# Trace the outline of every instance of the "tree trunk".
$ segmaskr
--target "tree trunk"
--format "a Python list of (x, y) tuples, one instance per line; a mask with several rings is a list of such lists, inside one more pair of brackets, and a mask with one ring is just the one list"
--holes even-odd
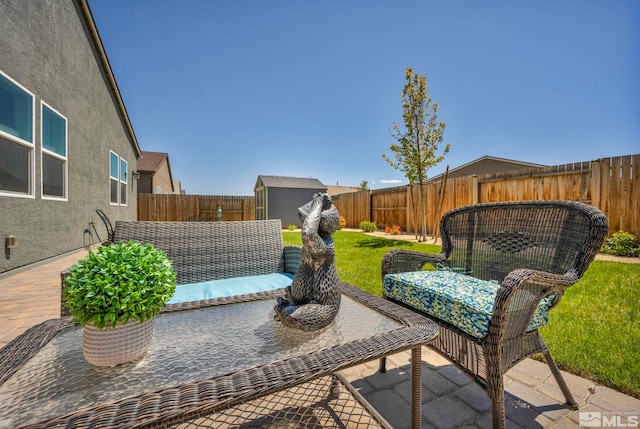
[(419, 242), (423, 242), (426, 241), (426, 214), (425, 207), (424, 188), (422, 183), (419, 184), (420, 202), (421, 212), (422, 226), (421, 237), (419, 238)]

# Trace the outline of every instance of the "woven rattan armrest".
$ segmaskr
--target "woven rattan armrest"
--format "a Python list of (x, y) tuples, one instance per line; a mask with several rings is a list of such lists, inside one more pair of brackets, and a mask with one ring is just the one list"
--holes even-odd
[[(517, 269), (508, 274), (498, 289), (494, 303), (492, 319), (489, 327), (488, 336), (500, 341), (506, 338), (525, 334), (532, 316), (542, 299), (554, 293), (556, 298), (549, 305), (549, 309), (556, 305), (560, 300), (565, 289), (575, 283), (577, 279), (569, 274), (562, 275), (528, 269)], [(510, 322), (505, 323), (508, 317)]]
[(446, 259), (445, 253), (435, 254), (431, 254), (403, 249), (395, 249), (386, 253), (382, 262), (382, 275), (383, 279), (386, 274), (392, 274), (406, 272), (419, 271), (428, 263), (435, 265), (435, 264), (444, 262)]
[(283, 253), (284, 257), (284, 272), (286, 273), (295, 274), (301, 262), (302, 256), (302, 246), (288, 245), (284, 247)]

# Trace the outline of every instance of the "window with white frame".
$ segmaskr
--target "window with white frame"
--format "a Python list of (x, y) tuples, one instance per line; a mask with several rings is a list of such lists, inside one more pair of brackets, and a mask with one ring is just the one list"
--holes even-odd
[(42, 167), (42, 198), (67, 199), (67, 119), (43, 102), (41, 105)]
[(127, 205), (127, 161), (121, 158), (120, 159), (120, 205)]
[(28, 197), (34, 197), (33, 187), (35, 159), (34, 154), (34, 95), (16, 82), (0, 71), (0, 194), (9, 196)]
[(110, 150), (110, 201), (112, 205), (127, 205), (127, 161), (122, 158), (117, 154)]

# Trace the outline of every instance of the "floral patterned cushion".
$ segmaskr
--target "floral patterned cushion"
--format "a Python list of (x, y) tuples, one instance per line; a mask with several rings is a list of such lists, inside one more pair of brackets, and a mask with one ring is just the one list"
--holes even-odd
[[(499, 286), (498, 282), (481, 280), (467, 275), (449, 271), (420, 271), (385, 275), (383, 282), (383, 292), (385, 296), (402, 302), (426, 313), (436, 318), (443, 320), (476, 338), (483, 338), (487, 335), (495, 298)], [(547, 324), (548, 320), (548, 309), (553, 300), (550, 296), (541, 301), (529, 325), (530, 330), (536, 329)]]

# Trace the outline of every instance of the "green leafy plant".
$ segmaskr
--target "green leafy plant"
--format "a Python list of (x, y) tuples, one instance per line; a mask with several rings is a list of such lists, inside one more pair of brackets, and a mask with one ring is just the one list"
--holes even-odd
[(100, 329), (126, 323), (131, 320), (145, 321), (154, 317), (171, 298), (175, 291), (176, 275), (171, 263), (163, 252), (155, 248), (150, 244), (142, 244), (132, 241), (125, 243), (119, 243), (100, 247), (73, 266), (65, 280), (64, 299), (76, 321), (82, 325), (89, 323)]
[(297, 226), (293, 224), (291, 224), (287, 226), (288, 230), (292, 231), (298, 228), (297, 227)]
[(623, 231), (618, 231), (606, 240), (601, 249), (602, 252), (613, 255), (620, 256), (626, 256), (635, 257), (640, 256), (640, 241), (633, 234)]
[(377, 231), (377, 227), (375, 223), (370, 221), (362, 221), (360, 224), (360, 229), (361, 229), (366, 232), (373, 232)]

